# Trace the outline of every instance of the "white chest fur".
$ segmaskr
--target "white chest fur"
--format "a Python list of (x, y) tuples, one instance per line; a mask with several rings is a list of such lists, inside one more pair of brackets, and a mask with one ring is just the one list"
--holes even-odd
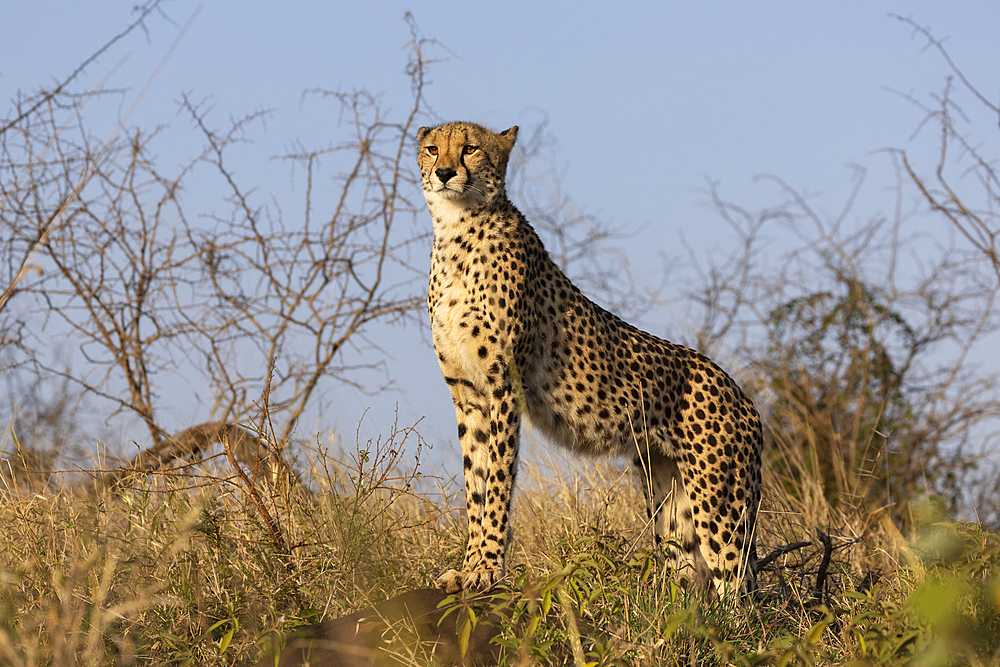
[(486, 335), (482, 305), (460, 276), (444, 280), (439, 286), (438, 300), (434, 308), (431, 323), (434, 346), (439, 357), (443, 357), (442, 366), (446, 375), (452, 374), (469, 381), (479, 388), (486, 389), (486, 366), (490, 355), (483, 355), (480, 350), (486, 346)]
[(434, 302), (431, 325), (435, 349), (442, 361), (442, 369), (446, 375), (466, 380), (487, 391), (487, 368), (493, 357), (487, 341), (489, 327), (483, 292), (477, 289), (477, 282), (485, 277), (476, 271), (476, 257), (483, 242), (470, 234), (469, 210), (467, 201), (424, 192), (433, 219), (435, 242), (431, 271), (437, 282), (432, 288)]

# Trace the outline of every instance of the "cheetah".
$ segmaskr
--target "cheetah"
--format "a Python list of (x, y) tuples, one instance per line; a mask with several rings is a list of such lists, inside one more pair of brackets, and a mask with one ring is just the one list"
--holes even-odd
[(518, 469), (519, 434), (522, 416), (552, 441), (578, 453), (629, 457), (639, 478), (656, 542), (665, 546), (670, 565), (686, 585), (713, 587), (720, 595), (756, 584), (755, 526), (760, 493), (761, 422), (753, 405), (727, 373), (702, 354), (643, 332), (587, 299), (551, 259), (533, 228), (508, 198), (505, 189), (506, 167), (519, 130), (516, 126), (499, 133), (465, 121), (418, 129), (418, 158), (424, 195), (434, 223), (428, 303), (434, 349), (454, 402), (463, 457), (469, 536), (462, 569), (445, 571), (436, 584), (447, 591), (488, 589), (503, 578), (511, 530), (511, 505)]

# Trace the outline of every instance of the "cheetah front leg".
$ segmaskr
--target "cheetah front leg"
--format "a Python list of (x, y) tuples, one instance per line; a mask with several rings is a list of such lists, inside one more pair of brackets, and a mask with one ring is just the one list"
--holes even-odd
[(462, 590), (485, 590), (497, 583), (504, 576), (506, 552), (510, 533), (510, 512), (517, 469), (520, 417), (509, 379), (502, 377), (490, 397), (482, 394), (469, 383), (450, 383), (455, 401), (459, 435), (462, 447), (468, 518), (468, 540), (462, 570), (449, 570), (436, 581), (447, 593)]

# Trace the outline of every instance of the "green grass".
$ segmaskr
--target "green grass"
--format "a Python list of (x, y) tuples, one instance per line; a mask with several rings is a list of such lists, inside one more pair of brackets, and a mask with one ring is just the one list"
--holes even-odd
[[(400, 432), (336, 461), (320, 450), (306, 456), (311, 465), (298, 484), (257, 485), (255, 500), (241, 481), (220, 469), (141, 477), (119, 487), (90, 487), (11, 494), (0, 506), (0, 665), (251, 665), (259, 658), (262, 645), (299, 626), (348, 613), (433, 581), (442, 570), (461, 562), (465, 519), (444, 498), (458, 487), (405, 472), (401, 457), (413, 433)], [(507, 611), (500, 641), (508, 664), (632, 665), (841, 664), (1000, 665), (1000, 536), (970, 524), (923, 522), (921, 532), (905, 542), (877, 510), (820, 508), (805, 480), (788, 494), (788, 482), (770, 475), (760, 531), (764, 551), (798, 540), (814, 543), (776, 559), (761, 575), (759, 599), (755, 604), (727, 604), (682, 590), (664, 571), (644, 529), (640, 495), (630, 477), (611, 464), (568, 465), (535, 456), (518, 496), (509, 580), (476, 615), (455, 614), (459, 628), (495, 608)], [(830, 533), (833, 552), (821, 594), (815, 590), (823, 548), (816, 529)]]

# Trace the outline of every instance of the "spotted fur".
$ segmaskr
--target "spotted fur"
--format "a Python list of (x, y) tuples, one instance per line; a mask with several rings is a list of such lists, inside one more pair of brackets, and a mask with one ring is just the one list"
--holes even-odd
[(532, 227), (508, 199), (505, 190), (506, 166), (519, 129), (515, 126), (498, 134), (468, 122), (419, 129), (419, 165), (434, 232), (428, 304), (435, 350), (454, 401), (463, 455), (468, 517), (468, 542), (462, 569), (445, 572), (437, 583), (448, 591), (489, 588), (503, 577), (511, 529), (511, 504), (518, 467), (519, 432), (522, 415), (555, 442), (579, 453), (629, 456), (640, 479), (657, 542), (665, 545), (678, 575), (700, 586), (712, 581), (720, 594), (743, 583), (750, 589), (755, 585), (756, 554), (753, 535), (760, 492), (761, 424), (752, 403), (725, 372), (705, 356), (637, 329), (587, 299), (552, 261)]

